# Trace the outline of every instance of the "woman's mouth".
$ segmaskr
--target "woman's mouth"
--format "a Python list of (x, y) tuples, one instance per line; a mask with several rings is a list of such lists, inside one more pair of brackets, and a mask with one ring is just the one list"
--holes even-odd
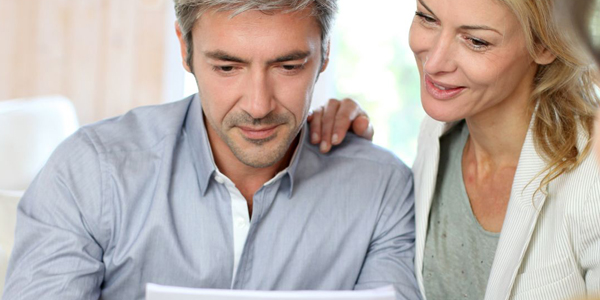
[(439, 82), (433, 80), (429, 75), (425, 74), (424, 76), (425, 86), (428, 93), (436, 99), (440, 100), (444, 100), (451, 99), (455, 97), (461, 93), (467, 87), (452, 85), (448, 84)]

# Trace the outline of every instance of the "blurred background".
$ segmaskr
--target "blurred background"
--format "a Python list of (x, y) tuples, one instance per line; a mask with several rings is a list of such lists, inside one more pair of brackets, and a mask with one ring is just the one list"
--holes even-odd
[[(136, 106), (156, 104), (177, 100), (196, 92), (194, 78), (183, 70), (173, 27), (175, 19), (171, 0), (0, 0), (0, 100), (49, 95), (63, 95), (73, 103), (80, 125), (122, 114)], [(412, 162), (416, 149), (416, 135), (423, 113), (419, 102), (417, 73), (407, 40), (407, 34), (415, 8), (415, 1), (373, 0), (366, 5), (364, 0), (342, 0), (333, 38), (330, 69), (320, 78), (312, 106), (322, 105), (331, 97), (351, 97), (358, 100), (371, 117), (376, 129), (375, 142), (392, 150), (408, 163)]]

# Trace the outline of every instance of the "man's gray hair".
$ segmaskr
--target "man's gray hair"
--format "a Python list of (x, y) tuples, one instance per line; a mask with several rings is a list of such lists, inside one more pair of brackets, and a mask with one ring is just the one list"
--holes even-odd
[(337, 11), (337, 0), (174, 0), (176, 16), (187, 48), (186, 62), (192, 71), (193, 69), (192, 64), (193, 48), (192, 29), (195, 23), (201, 16), (205, 12), (211, 9), (215, 9), (218, 11), (232, 11), (232, 17), (243, 12), (251, 10), (256, 10), (264, 12), (278, 11), (289, 12), (299, 11), (311, 6), (312, 8), (312, 15), (316, 17), (321, 29), (322, 53), (322, 58), (324, 58), (332, 25)]

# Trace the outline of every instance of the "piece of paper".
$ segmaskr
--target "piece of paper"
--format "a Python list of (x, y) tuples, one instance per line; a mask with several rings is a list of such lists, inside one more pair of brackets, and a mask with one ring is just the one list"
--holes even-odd
[(146, 300), (269, 300), (273, 299), (284, 300), (334, 300), (338, 299), (361, 300), (395, 300), (395, 292), (392, 286), (388, 286), (381, 288), (370, 290), (344, 291), (261, 291), (239, 290), (207, 289), (198, 289), (158, 285), (149, 283), (146, 287)]

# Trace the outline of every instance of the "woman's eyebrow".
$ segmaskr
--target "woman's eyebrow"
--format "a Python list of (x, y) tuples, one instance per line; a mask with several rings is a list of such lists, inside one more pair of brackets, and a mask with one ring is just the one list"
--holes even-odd
[(488, 30), (493, 31), (501, 35), (503, 35), (501, 32), (491, 27), (483, 25), (463, 25), (458, 28), (465, 30)]
[(427, 6), (423, 0), (418, 0), (421, 5), (425, 7), (425, 9), (435, 17), (437, 18), (437, 17), (433, 11)]

